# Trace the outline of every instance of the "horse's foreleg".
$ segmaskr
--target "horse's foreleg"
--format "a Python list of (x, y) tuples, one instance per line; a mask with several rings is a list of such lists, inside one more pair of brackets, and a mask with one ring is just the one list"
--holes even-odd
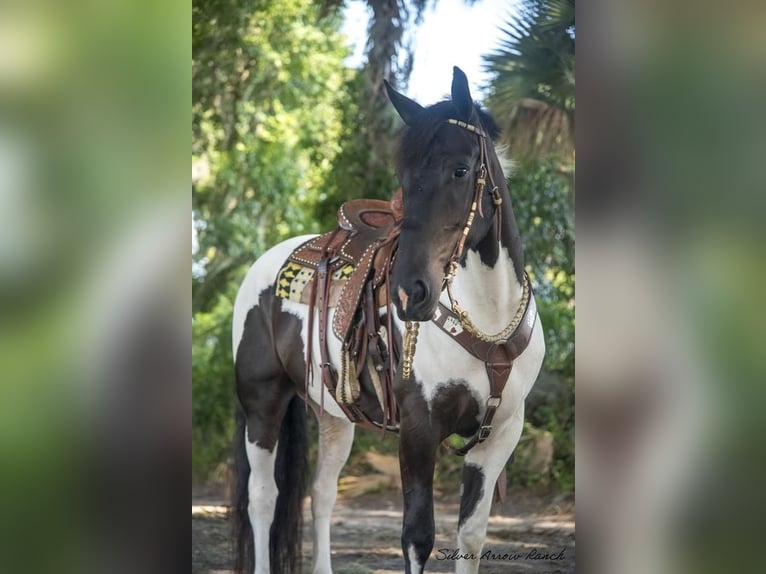
[(487, 525), (496, 481), (518, 442), (523, 428), (523, 406), (518, 413), (502, 425), (494, 428), (490, 439), (477, 445), (466, 455), (462, 479), (462, 491), (458, 527), (458, 544), (460, 554), (471, 555), (475, 558), (456, 561), (456, 572), (460, 574), (474, 574), (478, 572), (481, 555), (486, 535)]
[(334, 417), (326, 412), (318, 417), (319, 425), (319, 451), (312, 489), (313, 543), (314, 553), (312, 569), (313, 574), (331, 574), (330, 543), (330, 520), (337, 493), (338, 476), (350, 453), (354, 435), (354, 425), (347, 420)]
[(402, 540), (406, 574), (420, 574), (433, 548), (435, 533), (433, 499), (433, 479), (436, 451), (439, 440), (434, 440), (432, 431), (429, 425), (422, 421), (428, 421), (428, 414), (422, 415), (417, 412), (408, 412), (406, 418), (402, 408), (402, 416), (399, 453), (404, 501)]

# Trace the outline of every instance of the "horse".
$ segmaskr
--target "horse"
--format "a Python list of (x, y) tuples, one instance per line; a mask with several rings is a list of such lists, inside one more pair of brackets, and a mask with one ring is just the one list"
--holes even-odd
[[(397, 244), (389, 260), (388, 296), (378, 308), (378, 330), (386, 332), (395, 400), (396, 425), (375, 424), (399, 432), (399, 456), (403, 493), (402, 549), (406, 574), (422, 573), (434, 545), (433, 475), (438, 447), (452, 434), (460, 435), (468, 441), (458, 454), (465, 455), (456, 542), (462, 555), (476, 558), (456, 561), (457, 573), (478, 572), (495, 483), (522, 436), (525, 399), (537, 378), (545, 353), (544, 337), (524, 263), (523, 250), (502, 165), (493, 143), (500, 131), (488, 112), (472, 99), (465, 73), (454, 67), (450, 99), (424, 107), (384, 83), (390, 100), (404, 124), (396, 164), (402, 195), (394, 234)], [(313, 521), (313, 574), (331, 574), (330, 528), (339, 475), (350, 453), (355, 427), (346, 409), (324, 384), (315, 384), (328, 371), (340, 371), (344, 346), (338, 338), (322, 332), (332, 320), (335, 308), (320, 322), (315, 307), (277, 295), (276, 278), (290, 254), (316, 236), (301, 236), (282, 242), (264, 253), (249, 270), (236, 297), (233, 313), (233, 344), (239, 409), (235, 439), (235, 484), (232, 503), (236, 572), (284, 574), (301, 572), (302, 503), (307, 491), (306, 402), (316, 414), (319, 431), (319, 455), (310, 490)], [(373, 418), (388, 424), (366, 378), (357, 404), (379, 406)]]

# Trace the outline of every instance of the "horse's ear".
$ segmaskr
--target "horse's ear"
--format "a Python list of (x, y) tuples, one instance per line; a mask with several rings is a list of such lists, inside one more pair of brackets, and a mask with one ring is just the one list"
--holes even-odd
[(394, 107), (406, 125), (412, 125), (417, 115), (421, 113), (424, 109), (421, 105), (398, 92), (384, 79), (385, 87), (389, 98)]
[(473, 101), (470, 92), (466, 75), (459, 67), (453, 66), (453, 79), (451, 89), (452, 102), (456, 106), (461, 120), (468, 122), (470, 120), (473, 110)]

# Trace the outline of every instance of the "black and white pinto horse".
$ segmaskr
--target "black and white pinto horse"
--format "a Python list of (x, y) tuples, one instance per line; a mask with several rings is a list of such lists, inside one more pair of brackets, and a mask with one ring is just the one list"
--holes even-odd
[[(435, 459), (440, 443), (453, 432), (468, 437), (477, 432), (490, 391), (485, 363), (471, 355), (431, 320), (439, 302), (450, 305), (443, 286), (449, 260), (463, 231), (483, 161), (496, 190), (484, 189), (461, 255), (451, 291), (480, 331), (492, 333), (504, 330), (521, 306), (525, 274), (522, 249), (501, 164), (491, 140), (482, 152), (480, 138), (449, 119), (479, 127), (493, 139), (499, 132), (492, 118), (472, 101), (466, 76), (455, 67), (450, 99), (425, 108), (387, 86), (391, 101), (405, 123), (397, 168), (403, 191), (404, 215), (391, 281), (394, 329), (403, 334), (406, 321), (421, 321), (411, 380), (403, 380), (400, 367), (394, 382), (400, 418), (399, 454), (404, 498), (402, 545), (406, 573), (422, 573), (434, 544), (433, 480)], [(238, 397), (242, 407), (237, 426), (236, 485), (232, 510), (237, 572), (281, 574), (300, 571), (301, 514), (307, 470), (304, 400), (314, 409), (319, 424), (319, 454), (311, 488), (313, 523), (313, 574), (331, 574), (330, 527), (339, 474), (350, 453), (355, 428), (320, 381), (318, 321), (313, 321), (314, 335), (308, 338), (308, 306), (275, 296), (275, 277), (291, 252), (310, 238), (304, 235), (281, 243), (266, 252), (250, 269), (240, 289), (234, 306), (233, 333)], [(460, 553), (481, 556), (496, 481), (517, 444), (523, 429), (524, 401), (539, 374), (545, 350), (543, 331), (535, 310), (534, 326), (526, 349), (516, 359), (495, 415), (491, 435), (465, 454), (457, 536)], [(312, 341), (314, 382), (304, 397), (306, 341)], [(330, 360), (338, 367), (342, 342), (329, 335)], [(456, 572), (478, 572), (479, 560), (458, 560)]]

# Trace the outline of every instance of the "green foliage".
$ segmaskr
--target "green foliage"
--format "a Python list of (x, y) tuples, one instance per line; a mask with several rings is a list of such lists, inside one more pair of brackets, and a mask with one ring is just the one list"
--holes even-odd
[[(507, 466), (508, 479), (510, 483), (520, 485), (526, 488), (545, 488), (553, 486), (558, 492), (572, 494), (574, 489), (574, 404), (562, 408), (558, 405), (545, 405), (540, 408), (537, 414), (545, 420), (539, 427), (533, 426), (531, 422), (526, 421), (522, 437), (514, 453), (513, 462)], [(553, 455), (549, 468), (541, 469), (538, 449), (538, 440), (552, 439)]]
[[(395, 140), (394, 134), (389, 134), (385, 139), (387, 143), (382, 142), (375, 146), (370, 144), (372, 137), (368, 123), (368, 111), (359, 102), (363, 99), (365, 78), (362, 73), (355, 73), (347, 82), (340, 102), (342, 130), (339, 143), (340, 150), (327, 174), (324, 191), (315, 209), (315, 215), (323, 229), (330, 229), (335, 225), (337, 209), (342, 202), (349, 199), (365, 197), (369, 198), (390, 199), (392, 192), (400, 185), (391, 167), (393, 163), (391, 142)], [(388, 115), (396, 115), (390, 105), (387, 109)]]
[(507, 22), (505, 29), (506, 36), (499, 50), (486, 58), (491, 70), (501, 74), (492, 85), (494, 101), (513, 103), (524, 98), (532, 98), (570, 113), (574, 112), (575, 60), (575, 44), (574, 29), (575, 23), (574, 0), (523, 0), (519, 18)]
[(345, 86), (353, 74), (342, 65), (347, 52), (339, 32), (340, 17), (331, 14), (320, 19), (317, 3), (307, 0), (193, 0), (192, 123), (192, 208), (197, 247), (193, 254), (193, 476), (198, 479), (206, 478), (229, 454), (235, 410), (234, 379), (231, 352), (231, 307), (236, 290), (248, 266), (268, 247), (290, 236), (319, 230), (312, 211), (323, 196), (324, 182), (339, 148)]
[(525, 248), (526, 265), (530, 269), (542, 323), (546, 331), (546, 369), (561, 372), (569, 376), (574, 376), (574, 242), (573, 191), (570, 183), (571, 175), (563, 169), (554, 158), (521, 163), (508, 180), (518, 225)]
[[(532, 457), (533, 442), (522, 442), (517, 450), (516, 460), (508, 468), (509, 480), (528, 486), (546, 486), (552, 480), (560, 492), (572, 492), (574, 485), (574, 323), (575, 307), (574, 230), (572, 173), (562, 166), (559, 159), (549, 158), (521, 162), (514, 171), (508, 181), (521, 236), (525, 246), (526, 266), (530, 271), (541, 321), (545, 331), (546, 353), (543, 369), (561, 388), (562, 397), (554, 403), (544, 402), (527, 412), (527, 416), (534, 419), (539, 428), (551, 433), (553, 440), (553, 460), (549, 475), (543, 476), (531, 470), (528, 464)], [(528, 424), (526, 437), (540, 431)]]
[(199, 312), (194, 315), (192, 325), (192, 342), (193, 346), (192, 363), (192, 390), (193, 394), (192, 411), (192, 475), (194, 480), (205, 480), (218, 465), (226, 460), (230, 451), (234, 427), (235, 400), (233, 363), (231, 345), (232, 297), (221, 293), (210, 313)]
[(342, 62), (348, 52), (338, 31), (339, 19), (335, 16), (319, 19), (317, 5), (309, 0), (268, 0), (240, 3), (227, 0), (196, 0), (193, 6), (193, 92), (192, 113), (193, 211), (199, 246), (194, 256), (197, 272), (193, 282), (193, 309), (207, 311), (218, 293), (240, 273), (242, 268), (269, 246), (292, 235), (316, 231), (311, 214), (326, 175), (339, 149), (341, 100), (348, 73)]

